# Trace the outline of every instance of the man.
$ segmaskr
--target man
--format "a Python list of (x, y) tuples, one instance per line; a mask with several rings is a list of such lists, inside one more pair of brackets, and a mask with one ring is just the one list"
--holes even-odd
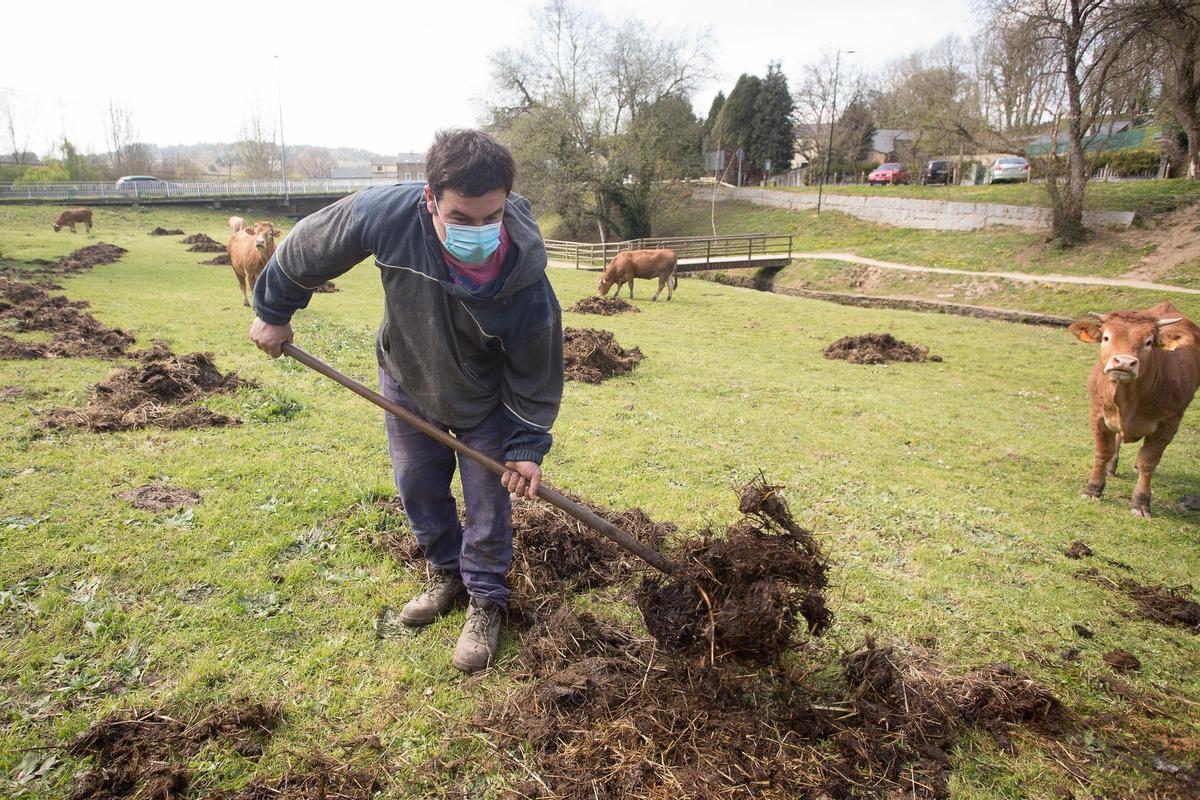
[(254, 287), (256, 317), (249, 334), (255, 344), (275, 358), (292, 335), (290, 320), (295, 311), (308, 305), (313, 289), (373, 254), (384, 286), (385, 314), (376, 339), (381, 394), (453, 433), (466, 444), (506, 464), (509, 471), (500, 479), (465, 458), (458, 459), (467, 514), (462, 526), (449, 485), (455, 469), (455, 453), (388, 413), (385, 422), (396, 485), (409, 522), (431, 568), (430, 586), (404, 606), (400, 620), (412, 626), (427, 625), (469, 596), (467, 618), (453, 655), (453, 665), (467, 673), (486, 668), (496, 653), (502, 613), (509, 594), (506, 579), (513, 553), (510, 493), (535, 498), (541, 475), (540, 465), (551, 444), (550, 429), (559, 408), (563, 383), (561, 310), (547, 278), (545, 246), (528, 201), (511, 192), (516, 171), (510, 152), (489, 136), (476, 131), (439, 132), (426, 157), (427, 184), (373, 187), (346, 198), (299, 222), (271, 259)]

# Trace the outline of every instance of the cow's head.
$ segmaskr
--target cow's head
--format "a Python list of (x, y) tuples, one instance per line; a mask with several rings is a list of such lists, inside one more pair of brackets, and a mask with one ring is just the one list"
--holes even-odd
[(1100, 360), (1105, 374), (1113, 382), (1126, 383), (1136, 380), (1144, 364), (1153, 357), (1155, 348), (1163, 347), (1162, 330), (1180, 321), (1182, 317), (1161, 318), (1138, 312), (1118, 311), (1103, 315), (1092, 313), (1092, 319), (1079, 320), (1070, 326), (1070, 331), (1082, 341), (1101, 344)]
[(614, 282), (614, 278), (606, 271), (600, 278), (598, 282), (598, 293), (601, 297), (606, 296)]
[(255, 237), (255, 247), (261, 251), (265, 251), (273, 247), (275, 238), (281, 234), (281, 231), (274, 226), (272, 222), (259, 220), (252, 228), (243, 229)]
[(59, 232), (63, 226), (58, 223), (59, 222), (55, 222), (51, 224), (54, 232)]

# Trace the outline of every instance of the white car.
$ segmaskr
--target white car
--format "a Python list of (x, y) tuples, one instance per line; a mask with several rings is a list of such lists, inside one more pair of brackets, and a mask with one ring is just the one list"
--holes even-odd
[(1025, 158), (1017, 156), (1007, 156), (996, 159), (987, 170), (987, 182), (992, 183), (1028, 181), (1031, 173), (1031, 165)]

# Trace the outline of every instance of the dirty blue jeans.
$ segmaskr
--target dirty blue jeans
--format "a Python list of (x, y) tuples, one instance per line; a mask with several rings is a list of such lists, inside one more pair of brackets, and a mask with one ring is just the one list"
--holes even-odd
[[(512, 559), (512, 518), (510, 496), (498, 477), (465, 457), (458, 457), (466, 514), (465, 526), (460, 522), (451, 488), (457, 454), (391, 414), (385, 412), (388, 447), (396, 485), (406, 516), (431, 568), (459, 571), (471, 597), (505, 606), (509, 595), (506, 578)], [(500, 405), (486, 418), (474, 427), (452, 430), (463, 443), (499, 461), (503, 461), (507, 424)], [(392, 377), (379, 368), (380, 392), (388, 399), (425, 418)], [(435, 422), (442, 430), (450, 429)]]

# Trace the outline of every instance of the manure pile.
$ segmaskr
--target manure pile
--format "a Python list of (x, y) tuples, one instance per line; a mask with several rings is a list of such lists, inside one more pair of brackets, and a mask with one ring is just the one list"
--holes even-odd
[(889, 333), (844, 337), (830, 344), (824, 351), (824, 356), (828, 359), (838, 359), (857, 364), (880, 364), (893, 361), (906, 362), (942, 361), (941, 356), (931, 356), (927, 347), (907, 343), (897, 339)]
[(240, 424), (239, 420), (193, 404), (209, 394), (231, 392), (244, 385), (254, 385), (233, 373), (223, 374), (217, 369), (211, 353), (174, 354), (164, 343), (156, 342), (153, 347), (133, 354), (141, 365), (116, 369), (102, 382), (91, 388), (87, 405), (80, 407), (65, 407), (52, 410), (42, 422), (43, 427), (55, 430), (79, 428), (94, 432), (111, 432), (152, 426), (167, 429), (197, 428)]
[[(808, 635), (819, 635), (833, 623), (824, 598), (826, 563), (815, 539), (792, 519), (778, 489), (760, 478), (739, 491), (740, 521), (669, 553), (682, 569), (664, 578), (554, 509), (521, 503), (514, 515), (516, 556), (510, 578), (518, 643), (513, 687), (506, 695), (485, 697), (472, 726), (489, 734), (520, 777), (516, 796), (545, 798), (884, 797), (948, 798), (950, 751), (966, 725), (987, 729), (1003, 747), (1012, 748), (1009, 732), (1019, 723), (1052, 734), (1065, 725), (1065, 711), (1049, 691), (1005, 664), (989, 665), (961, 677), (950, 676), (926, 650), (867, 644), (829, 668), (821, 682), (804, 680), (821, 666), (780, 658), (800, 640), (801, 619)], [(567, 592), (584, 588), (618, 587), (635, 572), (646, 573), (635, 596), (653, 638), (571, 607)], [(618, 513), (595, 510), (655, 547), (674, 527), (652, 521), (636, 509)]]
[(624, 349), (615, 340), (613, 334), (609, 331), (585, 328), (579, 329), (567, 327), (563, 332), (564, 379), (597, 384), (609, 378), (629, 373), (644, 358), (639, 348)]
[(588, 296), (578, 301), (567, 309), (572, 312), (594, 314), (606, 316), (610, 316), (628, 312), (640, 313), (640, 309), (634, 305), (618, 297), (608, 297)]
[(63, 357), (116, 358), (122, 356), (135, 339), (122, 330), (109, 328), (82, 310), (88, 306), (87, 301), (72, 301), (64, 296), (52, 296), (37, 286), (0, 278), (0, 319), (10, 325), (13, 330), (22, 332), (43, 331), (55, 334), (49, 342), (18, 339), (0, 333), (0, 360), (55, 358)]

